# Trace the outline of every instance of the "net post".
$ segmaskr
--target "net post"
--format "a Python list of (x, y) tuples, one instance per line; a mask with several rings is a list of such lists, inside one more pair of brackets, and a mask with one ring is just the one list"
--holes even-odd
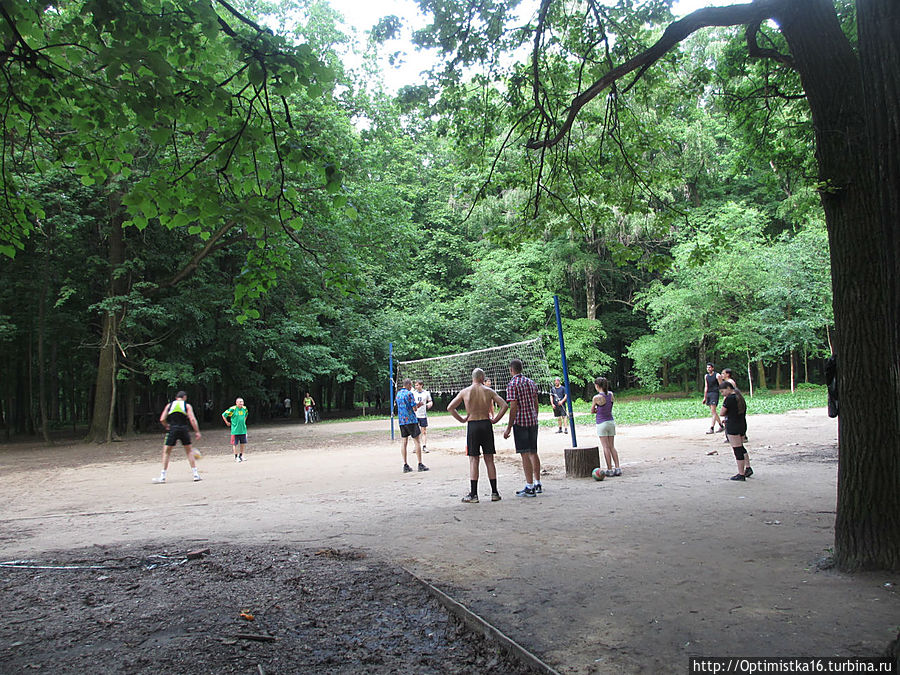
[(389, 345), (389, 385), (390, 395), (389, 400), (390, 412), (391, 440), (394, 441), (394, 390), (393, 367), (393, 344), (392, 341)]
[(554, 303), (561, 357), (568, 412), (571, 437), (573, 447), (577, 447), (576, 429), (575, 428), (570, 387), (566, 356), (559, 304), (558, 295), (554, 295)]

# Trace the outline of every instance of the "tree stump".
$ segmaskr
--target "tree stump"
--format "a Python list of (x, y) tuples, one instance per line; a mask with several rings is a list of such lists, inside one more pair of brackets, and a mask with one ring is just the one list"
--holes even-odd
[(590, 477), (593, 469), (601, 466), (600, 461), (599, 447), (593, 447), (566, 448), (564, 452), (566, 471), (566, 477)]

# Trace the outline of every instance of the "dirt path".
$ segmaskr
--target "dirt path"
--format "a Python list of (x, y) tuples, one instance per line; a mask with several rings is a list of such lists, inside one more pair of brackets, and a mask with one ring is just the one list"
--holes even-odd
[[(819, 409), (750, 419), (750, 449), (756, 475), (744, 484), (728, 481), (735, 463), (721, 436), (704, 436), (702, 419), (620, 428), (617, 443), (626, 475), (601, 482), (565, 479), (562, 452), (569, 438), (541, 428), (545, 494), (534, 500), (515, 499), (522, 475), (510, 441), (498, 440), (501, 502), (464, 505), (458, 499), (467, 489), (462, 427), (448, 418), (435, 418), (425, 458), (429, 473), (401, 474), (398, 444), (388, 440), (384, 420), (315, 425), (251, 426), (248, 462), (233, 463), (224, 430), (203, 435), (202, 483), (192, 483), (182, 452), (175, 453), (166, 486), (149, 483), (158, 471), (158, 438), (114, 444), (111, 449), (76, 445), (45, 450), (23, 445), (0, 449), (0, 475), (6, 487), (0, 522), (0, 558), (35, 557), (48, 550), (154, 541), (358, 547), (407, 567), (441, 587), (565, 673), (684, 672), (689, 655), (877, 655), (896, 634), (900, 616), (896, 574), (842, 575), (814, 567), (831, 546), (836, 484), (836, 424)], [(587, 426), (578, 430), (582, 446), (594, 440)]]

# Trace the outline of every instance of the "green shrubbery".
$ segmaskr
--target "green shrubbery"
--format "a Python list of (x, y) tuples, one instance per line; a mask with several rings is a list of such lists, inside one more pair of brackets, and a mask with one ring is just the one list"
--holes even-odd
[[(709, 408), (702, 404), (702, 396), (698, 394), (682, 398), (657, 398), (651, 397), (637, 398), (629, 397), (619, 394), (614, 407), (614, 415), (617, 423), (625, 425), (684, 419), (705, 418), (709, 416)], [(804, 384), (796, 387), (795, 392), (774, 393), (768, 390), (757, 391), (752, 398), (744, 391), (748, 407), (748, 415), (771, 414), (779, 414), (790, 410), (823, 407), (827, 405), (827, 389), (822, 385)], [(577, 424), (589, 424), (594, 420), (589, 413), (591, 403), (577, 400), (573, 405)], [(543, 424), (556, 424), (552, 420)], [(541, 408), (549, 411), (549, 405)]]

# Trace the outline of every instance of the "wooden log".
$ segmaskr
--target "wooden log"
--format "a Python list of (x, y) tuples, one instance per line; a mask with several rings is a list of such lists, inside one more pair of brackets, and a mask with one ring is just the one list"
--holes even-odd
[(564, 452), (566, 471), (566, 477), (591, 477), (591, 473), (593, 469), (601, 466), (600, 459), (599, 448), (595, 446), (593, 447), (565, 448)]

